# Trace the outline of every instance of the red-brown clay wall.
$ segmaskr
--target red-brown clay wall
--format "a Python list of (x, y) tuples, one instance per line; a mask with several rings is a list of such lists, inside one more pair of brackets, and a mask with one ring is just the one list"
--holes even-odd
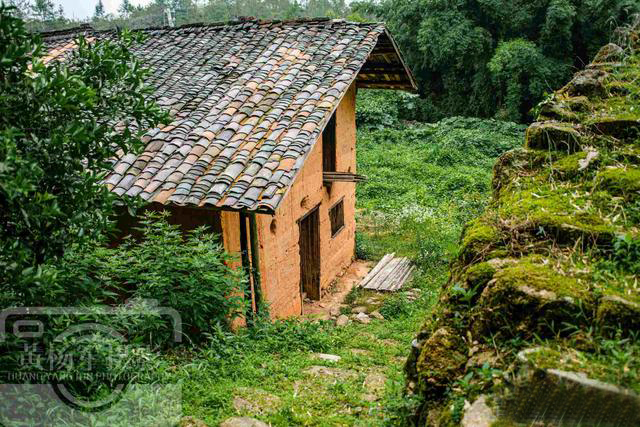
[[(322, 143), (321, 138), (315, 145), (289, 191), (274, 216), (258, 215), (258, 230), (260, 246), (260, 266), (263, 300), (269, 303), (272, 317), (280, 318), (300, 315), (302, 310), (300, 283), (299, 230), (297, 221), (315, 207), (319, 207), (320, 221), (321, 287), (324, 293), (339, 272), (348, 266), (353, 259), (355, 247), (355, 183), (334, 183), (330, 190), (322, 183)], [(351, 86), (338, 108), (336, 116), (337, 138), (337, 171), (356, 172), (355, 86)], [(331, 236), (329, 209), (342, 198), (344, 202), (344, 216), (345, 226), (335, 237)]]

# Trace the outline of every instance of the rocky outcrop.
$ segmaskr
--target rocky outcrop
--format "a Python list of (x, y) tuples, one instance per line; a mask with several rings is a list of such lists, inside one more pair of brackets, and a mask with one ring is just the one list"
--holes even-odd
[[(568, 425), (574, 417), (589, 425), (606, 425), (609, 406), (601, 402), (577, 415), (557, 413), (563, 405), (568, 409), (584, 395), (622, 402), (628, 408), (640, 409), (640, 398), (631, 389), (640, 390), (637, 365), (618, 361), (619, 351), (640, 352), (640, 287), (637, 282), (640, 271), (640, 51), (637, 36), (626, 38), (634, 42), (622, 47), (612, 44), (605, 46), (589, 66), (539, 107), (539, 120), (528, 128), (524, 147), (504, 154), (494, 167), (493, 198), (484, 214), (465, 227), (457, 260), (452, 264), (450, 278), (433, 318), (428, 320), (415, 341), (406, 367), (409, 393), (420, 395), (423, 402), (416, 419), (419, 425), (448, 426), (489, 414), (498, 413), (501, 423), (536, 421)], [(515, 355), (540, 344), (549, 349), (543, 362), (531, 365)], [(526, 391), (539, 386), (554, 387), (554, 401), (526, 402), (540, 398)], [(530, 409), (520, 419), (513, 401)]]

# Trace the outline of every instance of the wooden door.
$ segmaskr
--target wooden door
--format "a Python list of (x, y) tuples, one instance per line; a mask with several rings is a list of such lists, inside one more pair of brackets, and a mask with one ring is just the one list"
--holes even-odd
[(299, 241), (300, 255), (301, 287), (301, 291), (308, 298), (315, 300), (320, 300), (320, 255), (319, 210), (316, 208), (299, 220), (299, 231), (300, 237)]

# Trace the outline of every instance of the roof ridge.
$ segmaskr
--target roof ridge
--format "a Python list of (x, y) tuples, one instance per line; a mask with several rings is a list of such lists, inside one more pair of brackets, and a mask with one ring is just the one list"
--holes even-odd
[[(233, 20), (212, 22), (195, 22), (173, 27), (169, 26), (154, 26), (135, 28), (131, 28), (132, 31), (176, 30), (187, 28), (213, 28), (217, 27), (241, 25), (249, 23), (254, 23), (259, 25), (300, 24), (327, 23), (341, 23), (362, 26), (381, 25), (383, 22), (357, 22), (344, 19), (338, 19), (327, 17), (303, 17), (294, 19), (280, 20), (275, 19), (271, 20), (248, 16), (240, 16)], [(51, 37), (65, 35), (90, 31), (94, 33), (107, 33), (117, 31), (120, 27), (99, 30), (94, 28), (90, 23), (84, 23), (75, 27), (65, 29), (48, 31), (43, 31), (36, 33), (43, 37)]]
[(53, 30), (45, 31), (37, 31), (35, 34), (45, 37), (63, 35), (80, 32), (90, 30), (94, 32), (99, 32), (99, 30), (95, 30), (89, 23), (83, 23), (77, 26), (64, 29)]

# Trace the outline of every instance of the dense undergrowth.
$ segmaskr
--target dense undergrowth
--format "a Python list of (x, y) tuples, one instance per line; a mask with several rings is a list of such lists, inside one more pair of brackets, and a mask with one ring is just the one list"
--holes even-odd
[[(572, 412), (571, 395), (559, 385), (547, 391), (561, 397), (544, 407), (525, 400), (533, 395), (518, 390), (532, 390), (547, 378), (546, 369), (560, 369), (639, 391), (640, 365), (640, 295), (637, 284), (639, 235), (638, 194), (640, 123), (637, 109), (640, 99), (639, 75), (640, 61), (637, 31), (626, 33), (625, 49), (615, 45), (605, 46), (591, 65), (539, 107), (539, 121), (528, 127), (525, 146), (502, 155), (494, 168), (493, 195), (487, 210), (465, 228), (459, 253), (436, 311), (425, 323), (409, 365), (412, 389), (424, 399), (419, 412), (419, 423), (431, 426), (459, 425), (465, 401), (473, 402), (480, 394), (491, 394), (492, 404), (506, 421), (526, 423), (535, 421), (567, 425), (613, 425), (636, 425), (638, 402), (631, 402), (617, 413), (598, 412), (598, 402), (587, 411)], [(564, 412), (556, 413), (554, 408), (564, 405)]]
[(491, 169), (496, 157), (520, 143), (524, 126), (504, 122), (466, 118), (450, 118), (437, 123), (379, 129), (361, 130), (358, 139), (359, 171), (367, 176), (368, 180), (357, 188), (360, 233), (358, 247), (379, 256), (390, 250), (414, 257), (420, 266), (426, 268), (446, 264), (457, 248), (458, 237), (464, 224), (483, 210), (490, 196), (490, 183)]

